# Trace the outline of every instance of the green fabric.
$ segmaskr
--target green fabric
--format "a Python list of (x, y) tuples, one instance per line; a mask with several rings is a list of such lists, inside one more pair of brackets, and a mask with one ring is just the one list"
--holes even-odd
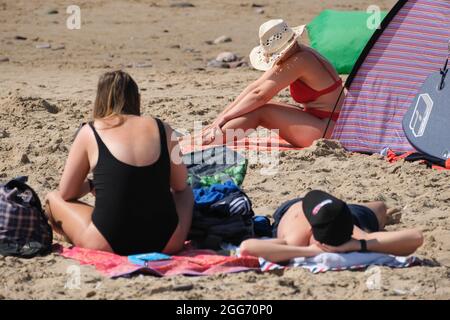
[(241, 186), (245, 177), (248, 163), (247, 159), (238, 153), (224, 146), (219, 146), (200, 151), (187, 154), (183, 157), (184, 163), (188, 164), (188, 182), (193, 188), (208, 187), (214, 184), (221, 184), (229, 180), (233, 181), (236, 185)]
[[(365, 46), (375, 31), (368, 28), (367, 22), (373, 14), (364, 12), (354, 11), (343, 11), (325, 10), (314, 19), (307, 27), (309, 37), (311, 46), (331, 62), (339, 74), (349, 74)], [(381, 12), (381, 19), (384, 19), (387, 14), (386, 12)]]
[(244, 179), (246, 172), (247, 166), (247, 162), (241, 164), (237, 164), (231, 167), (226, 169), (222, 172), (219, 172), (213, 175), (208, 175), (202, 176), (189, 173), (188, 178), (188, 184), (192, 185), (195, 179), (197, 181), (197, 187), (208, 187), (214, 184), (221, 184), (231, 179), (236, 185), (240, 186)]

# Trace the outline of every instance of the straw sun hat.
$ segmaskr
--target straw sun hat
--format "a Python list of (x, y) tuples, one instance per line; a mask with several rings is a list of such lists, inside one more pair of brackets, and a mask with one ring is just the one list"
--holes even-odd
[(249, 56), (251, 65), (258, 70), (265, 71), (271, 68), (276, 62), (280, 60), (287, 51), (296, 43), (298, 39), (303, 33), (305, 29), (306, 25), (290, 28), (284, 20), (280, 19), (276, 19), (274, 20), (270, 20), (261, 25), (259, 30), (260, 46), (255, 47), (251, 52)]

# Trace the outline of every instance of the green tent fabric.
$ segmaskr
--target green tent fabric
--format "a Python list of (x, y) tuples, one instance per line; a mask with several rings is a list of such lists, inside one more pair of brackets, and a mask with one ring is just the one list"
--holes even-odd
[[(339, 74), (349, 74), (365, 46), (372, 36), (376, 29), (370, 29), (367, 25), (367, 21), (372, 22), (371, 18), (372, 14), (358, 11), (345, 11), (325, 10), (314, 19), (307, 27), (311, 47), (315, 49), (333, 64)], [(387, 12), (381, 12), (381, 20), (385, 18)]]

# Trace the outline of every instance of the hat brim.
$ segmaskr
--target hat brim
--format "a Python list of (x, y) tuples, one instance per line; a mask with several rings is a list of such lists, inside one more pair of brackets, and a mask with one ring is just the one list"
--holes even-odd
[(252, 66), (254, 68), (261, 71), (266, 71), (272, 68), (284, 55), (297, 41), (299, 37), (301, 37), (305, 30), (307, 25), (300, 25), (302, 26), (293, 27), (291, 28), (295, 35), (289, 41), (286, 47), (284, 47), (281, 51), (274, 53), (269, 57), (267, 62), (262, 48), (263, 47), (259, 46), (253, 48), (249, 56), (250, 63)]

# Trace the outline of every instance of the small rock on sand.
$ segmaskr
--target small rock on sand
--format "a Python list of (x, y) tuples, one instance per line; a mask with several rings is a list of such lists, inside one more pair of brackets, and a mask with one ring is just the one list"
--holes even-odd
[(265, 12), (266, 11), (262, 8), (256, 8), (255, 11), (257, 14), (264, 14)]
[(207, 67), (220, 68), (229, 68), (228, 64), (224, 62), (218, 61), (216, 59), (212, 59), (214, 60), (210, 60), (207, 64)]
[(172, 290), (175, 291), (189, 291), (193, 289), (194, 287), (194, 285), (192, 284), (179, 284), (181, 285), (177, 285), (173, 286)]
[(22, 154), (20, 161), (21, 164), (29, 164), (30, 162), (30, 161), (27, 155), (26, 154)]
[(9, 58), (4, 56), (0, 56), (0, 62), (8, 62), (11, 60)]
[(222, 43), (231, 42), (232, 40), (232, 38), (225, 35), (223, 35), (217, 38), (213, 41), (214, 44), (218, 44)]
[(243, 60), (238, 60), (240, 61), (236, 61), (228, 63), (229, 68), (233, 69), (236, 68), (241, 67), (248, 66), (247, 62), (246, 62)]
[(237, 55), (231, 52), (221, 52), (216, 58), (217, 61), (224, 62), (230, 62), (237, 61), (238, 59)]
[(64, 50), (65, 48), (65, 46), (63, 45), (59, 45), (52, 48), (53, 51), (61, 50)]
[(50, 113), (55, 114), (59, 112), (59, 108), (55, 105), (45, 100), (42, 100), (41, 103), (42, 107)]
[(23, 40), (21, 41), (26, 40), (27, 40), (27, 37), (21, 36), (22, 35), (17, 35), (13, 38), (16, 40)]
[(251, 7), (256, 8), (260, 8), (264, 7), (264, 5), (255, 3), (253, 3), (252, 2)]
[(57, 14), (60, 12), (56, 9), (49, 9), (47, 12), (48, 15), (52, 15)]
[(86, 297), (88, 298), (92, 297), (96, 295), (96, 292), (94, 291), (90, 291), (86, 293)]
[(145, 63), (134, 63), (133, 66), (135, 68), (147, 68), (152, 67), (152, 64), (144, 62)]
[(8, 132), (4, 129), (2, 130), (0, 130), (0, 139), (3, 138), (8, 138), (10, 136), (9, 132)]
[(52, 46), (48, 43), (40, 43), (42, 44), (37, 44), (36, 47), (38, 49), (50, 49), (51, 47)]
[(192, 3), (186, 2), (181, 2), (179, 3), (174, 3), (170, 5), (170, 7), (177, 8), (184, 8), (195, 7)]

